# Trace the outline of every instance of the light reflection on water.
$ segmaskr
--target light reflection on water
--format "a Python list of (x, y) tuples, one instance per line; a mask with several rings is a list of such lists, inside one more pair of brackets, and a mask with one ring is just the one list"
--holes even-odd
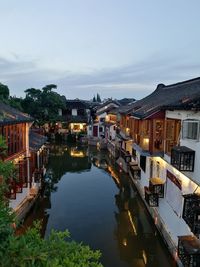
[(137, 193), (130, 183), (127, 176), (119, 171), (119, 167), (115, 166), (106, 152), (100, 152), (91, 148), (63, 146), (54, 145), (51, 150), (50, 158), (46, 180), (46, 188), (44, 194), (38, 201), (33, 211), (27, 218), (24, 224), (26, 226), (31, 224), (34, 219), (43, 219), (42, 235), (48, 235), (51, 229), (63, 230), (68, 229), (73, 239), (77, 241), (82, 241), (94, 249), (100, 249), (102, 253), (101, 261), (105, 267), (123, 267), (127, 266), (142, 267), (146, 266), (161, 267), (175, 266), (149, 217), (147, 212)]

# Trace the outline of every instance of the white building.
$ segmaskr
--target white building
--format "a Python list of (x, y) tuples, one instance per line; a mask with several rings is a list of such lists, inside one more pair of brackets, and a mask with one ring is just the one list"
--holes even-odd
[[(173, 256), (177, 259), (177, 252), (184, 265), (186, 256), (181, 254), (188, 245), (193, 249), (197, 249), (194, 244), (198, 244), (198, 240), (200, 233), (200, 142), (199, 138), (200, 124), (200, 78), (191, 80), (167, 86), (163, 85), (159, 85), (153, 93), (136, 103), (129, 118), (131, 127), (130, 132), (133, 139), (133, 154), (136, 161), (130, 165), (130, 174), (158, 228), (166, 241)], [(188, 261), (192, 261), (192, 254), (187, 254)]]

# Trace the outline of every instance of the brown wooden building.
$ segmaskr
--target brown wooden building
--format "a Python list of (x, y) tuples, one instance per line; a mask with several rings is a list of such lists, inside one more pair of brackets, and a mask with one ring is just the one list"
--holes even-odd
[(19, 111), (1, 102), (0, 103), (0, 134), (5, 139), (7, 146), (7, 154), (4, 159), (5, 161), (9, 160), (13, 161), (16, 167), (16, 177), (10, 177), (9, 190), (8, 197), (11, 199), (16, 199), (16, 193), (23, 193), (23, 188), (28, 188), (28, 183), (30, 179), (29, 164), (29, 137), (28, 132), (33, 120), (30, 116)]

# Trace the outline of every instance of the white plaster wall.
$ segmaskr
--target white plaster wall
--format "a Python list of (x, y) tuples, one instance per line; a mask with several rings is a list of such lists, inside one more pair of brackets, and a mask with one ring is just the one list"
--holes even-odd
[(194, 172), (184, 172), (186, 175), (195, 181), (200, 184), (200, 142), (198, 141), (189, 140), (183, 139), (185, 140), (181, 140), (180, 145), (188, 147), (195, 151), (195, 157), (194, 168)]
[[(99, 119), (98, 123), (93, 124), (96, 126), (98, 126), (98, 137), (101, 137), (102, 134), (104, 134), (104, 126), (102, 124), (105, 122), (101, 122), (100, 119), (103, 118), (105, 119), (106, 115), (105, 111), (104, 113), (103, 113), (99, 115), (98, 116), (98, 121)], [(102, 132), (99, 132), (100, 127), (102, 127)]]
[[(195, 157), (194, 172), (184, 172), (187, 176), (194, 180), (198, 183), (200, 184), (200, 140), (181, 139), (180, 140), (180, 144), (181, 146), (185, 146), (195, 151)], [(188, 119), (200, 120), (200, 112), (190, 111), (166, 111), (166, 117), (169, 118), (175, 119), (179, 119), (182, 121)], [(170, 159), (165, 158), (168, 160)]]
[(13, 209), (16, 209), (29, 194), (29, 188), (23, 188), (23, 189), (22, 193), (17, 193), (16, 195), (16, 199), (14, 200), (10, 200), (9, 203), (9, 207)]
[[(149, 157), (146, 157), (146, 169), (145, 173), (141, 168), (141, 179), (137, 181), (144, 190), (144, 186), (149, 186), (149, 180), (150, 168), (150, 164)], [(140, 154), (137, 150), (136, 152), (136, 155), (138, 164), (140, 167)]]
[[(100, 139), (103, 134), (104, 136), (105, 128), (103, 125), (99, 124), (98, 127), (98, 136)], [(101, 133), (100, 131), (100, 126), (102, 129)]]
[(113, 128), (117, 126), (113, 125), (111, 126), (110, 127), (110, 135), (112, 140), (114, 140), (116, 136), (116, 130), (113, 130), (115, 129)]
[(166, 111), (166, 118), (177, 119), (183, 120), (188, 119), (195, 119), (200, 120), (200, 112), (188, 111), (185, 110), (181, 111), (177, 110), (178, 111)]
[[(156, 161), (159, 161), (160, 163), (160, 170), (161, 168), (160, 174), (160, 178), (162, 178), (165, 182), (166, 180), (166, 176), (167, 170), (171, 172), (173, 174), (180, 180), (181, 180), (182, 186), (182, 193), (184, 194), (188, 194), (193, 193), (197, 188), (199, 186), (188, 177), (186, 175), (179, 171), (163, 159), (160, 157), (155, 157), (153, 158), (152, 158), (154, 162), (154, 171), (156, 171)], [(154, 173), (155, 175), (155, 172)]]
[(103, 113), (99, 115), (98, 114), (99, 123), (101, 123), (100, 120), (102, 118), (104, 118), (104, 120), (107, 114), (105, 111), (104, 113)]
[(72, 116), (77, 116), (77, 109), (72, 109)]
[(92, 136), (92, 125), (87, 125), (87, 136)]

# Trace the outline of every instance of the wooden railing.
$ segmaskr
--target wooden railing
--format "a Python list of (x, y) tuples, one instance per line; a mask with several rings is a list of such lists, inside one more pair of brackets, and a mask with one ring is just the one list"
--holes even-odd
[(146, 187), (145, 185), (144, 189), (145, 195), (145, 199), (147, 203), (150, 207), (158, 207), (159, 205), (159, 197), (158, 193), (153, 193), (155, 192), (150, 191), (149, 187)]

